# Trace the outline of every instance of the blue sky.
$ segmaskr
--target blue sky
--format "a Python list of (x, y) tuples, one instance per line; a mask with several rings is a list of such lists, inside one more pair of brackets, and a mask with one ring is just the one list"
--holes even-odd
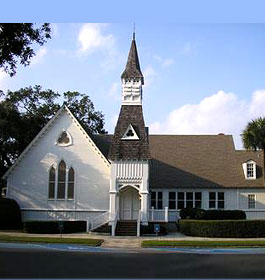
[[(136, 38), (142, 71), (145, 77), (146, 84), (143, 89), (144, 99), (143, 103), (146, 125), (150, 127), (150, 133), (169, 134), (216, 134), (221, 132), (227, 134), (233, 134), (237, 148), (241, 148), (240, 133), (249, 120), (259, 116), (264, 116), (265, 100), (265, 24), (196, 23), (158, 22), (145, 22), (136, 22)], [(106, 128), (112, 134), (121, 103), (121, 87), (120, 76), (125, 66), (132, 36), (133, 23), (122, 23), (91, 24), (81, 23), (52, 24), (52, 39), (42, 47), (36, 47), (36, 56), (29, 67), (19, 68), (16, 76), (11, 78), (0, 72), (0, 89), (7, 90), (16, 90), (22, 87), (39, 84), (45, 88), (60, 92), (73, 90), (88, 94), (98, 110), (105, 114)]]

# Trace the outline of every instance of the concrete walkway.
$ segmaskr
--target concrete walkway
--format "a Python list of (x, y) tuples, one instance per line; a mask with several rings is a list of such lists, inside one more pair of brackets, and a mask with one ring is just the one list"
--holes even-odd
[[(187, 241), (188, 240), (243, 240), (265, 240), (265, 238), (242, 238), (244, 239), (238, 238), (212, 238), (194, 237), (186, 236), (180, 233), (176, 232), (174, 233), (170, 233), (164, 236), (143, 236), (139, 237), (129, 236), (117, 236), (113, 237), (106, 234), (92, 233), (87, 233), (63, 234), (62, 237), (73, 238), (79, 238), (104, 239), (104, 244), (103, 242), (102, 247), (107, 248), (140, 248), (143, 240), (183, 240)], [(0, 235), (18, 236), (25, 237), (59, 237), (59, 234), (34, 234), (26, 233), (19, 231), (0, 231)]]

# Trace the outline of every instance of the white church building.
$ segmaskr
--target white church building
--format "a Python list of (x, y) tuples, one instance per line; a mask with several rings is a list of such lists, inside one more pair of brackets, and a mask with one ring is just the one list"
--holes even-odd
[(112, 235), (119, 234), (118, 226), (126, 225), (140, 236), (140, 225), (151, 223), (163, 223), (176, 222), (179, 216), (179, 210), (185, 207), (194, 207), (206, 209), (239, 209), (245, 211), (248, 219), (265, 219), (265, 188), (264, 184), (263, 155), (260, 151), (235, 150), (232, 135), (150, 135), (144, 121), (142, 105), (144, 78), (141, 71), (134, 35), (133, 37), (127, 63), (121, 77), (122, 87), (122, 100), (120, 113), (113, 135), (89, 135), (67, 107), (63, 106), (38, 134), (3, 177), (7, 182), (7, 197), (16, 200), (21, 208), (23, 220), (82, 220), (87, 222), (87, 231), (93, 230), (107, 223), (112, 227)]

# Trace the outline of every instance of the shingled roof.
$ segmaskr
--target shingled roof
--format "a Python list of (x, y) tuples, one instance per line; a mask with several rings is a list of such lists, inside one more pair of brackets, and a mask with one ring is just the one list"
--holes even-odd
[(121, 76), (122, 79), (141, 78), (143, 85), (144, 83), (144, 78), (141, 71), (140, 66), (137, 50), (135, 38), (135, 34), (133, 37), (133, 39), (131, 45), (125, 70), (124, 71)]
[[(145, 126), (142, 109), (142, 105), (122, 105), (117, 123), (111, 145), (108, 156), (109, 160), (134, 159), (143, 160), (150, 159), (149, 147), (148, 146), (148, 136), (146, 131)], [(122, 140), (124, 134), (129, 126), (132, 125), (138, 136), (140, 140)]]
[[(263, 155), (261, 151), (257, 151), (235, 150), (232, 135), (149, 135), (149, 147), (151, 156), (150, 185), (151, 188), (220, 188), (255, 187), (259, 188), (264, 186), (262, 174), (263, 159)], [(256, 161), (257, 165), (257, 180), (246, 180), (243, 173), (242, 163), (250, 159)], [(97, 135), (95, 141), (101, 151), (107, 155), (113, 135)]]

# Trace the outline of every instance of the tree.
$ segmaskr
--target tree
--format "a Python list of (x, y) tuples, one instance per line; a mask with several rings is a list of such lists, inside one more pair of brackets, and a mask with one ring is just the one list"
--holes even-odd
[(107, 133), (104, 129), (104, 116), (101, 111), (96, 111), (92, 102), (87, 95), (76, 92), (66, 92), (61, 95), (51, 90), (42, 90), (42, 86), (36, 85), (37, 86), (22, 88), (16, 92), (9, 91), (4, 95), (2, 93), (2, 100), (0, 103), (0, 178), (5, 172), (11, 166), (21, 153), (31, 141), (50, 119), (54, 116), (61, 106), (62, 103), (66, 104), (84, 128), (89, 134), (98, 133)]
[[(246, 149), (251, 149), (255, 151), (259, 149), (263, 151), (263, 172), (265, 172), (265, 118), (259, 118), (255, 119), (248, 123), (246, 127), (243, 132), (242, 137), (243, 144)], [(264, 184), (265, 182), (265, 177), (263, 173)]]
[(51, 38), (51, 29), (49, 24), (47, 23), (42, 24), (40, 27), (35, 27), (33, 23), (0, 23), (0, 68), (4, 68), (2, 69), (11, 76), (15, 75), (17, 67), (18, 62), (24, 66), (30, 65), (30, 59), (36, 54), (31, 46), (34, 42), (42, 46), (47, 40)]

